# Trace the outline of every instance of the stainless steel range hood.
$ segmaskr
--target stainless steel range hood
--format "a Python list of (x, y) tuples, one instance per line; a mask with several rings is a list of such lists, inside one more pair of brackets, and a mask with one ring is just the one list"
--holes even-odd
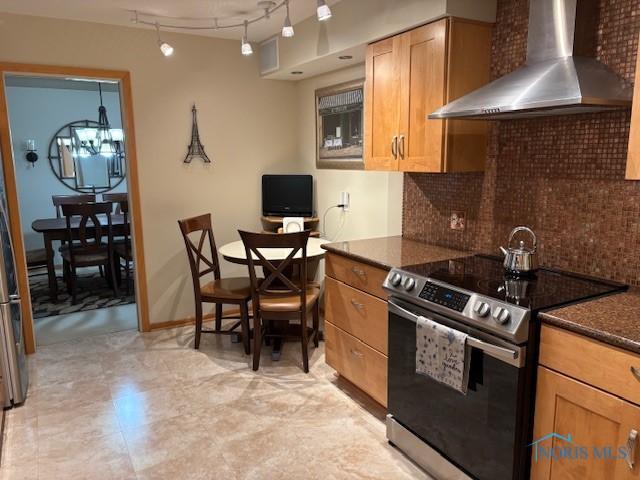
[(527, 55), (526, 63), (515, 71), (447, 104), (427, 117), (431, 119), (460, 118), (469, 119), (493, 119), (497, 120), (594, 112), (630, 107), (634, 89), (606, 66), (596, 60), (598, 9), (597, 0), (530, 0)]

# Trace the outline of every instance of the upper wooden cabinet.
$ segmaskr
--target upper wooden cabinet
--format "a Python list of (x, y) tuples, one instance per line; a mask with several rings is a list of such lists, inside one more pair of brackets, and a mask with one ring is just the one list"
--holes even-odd
[(452, 18), (446, 18), (375, 43), (368, 46), (366, 62), (365, 106), (365, 168), (371, 170), (389, 170), (413, 172), (447, 172), (483, 170), (486, 156), (486, 122), (465, 120), (428, 120), (427, 115), (449, 102), (489, 82), (491, 38), (491, 24)]
[(634, 94), (632, 106), (632, 111), (628, 149), (628, 156), (626, 170), (626, 179), (631, 180), (640, 180), (640, 82), (640, 55), (638, 55), (636, 62), (636, 66), (634, 90)]

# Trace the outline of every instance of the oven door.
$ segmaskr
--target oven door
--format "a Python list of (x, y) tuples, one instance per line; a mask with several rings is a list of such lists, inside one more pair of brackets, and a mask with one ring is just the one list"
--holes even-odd
[[(526, 446), (523, 442), (523, 428), (527, 428), (523, 408), (526, 392), (525, 348), (516, 346), (433, 312), (421, 309), (391, 297), (389, 301), (388, 399), (389, 422), (396, 422), (424, 442), (451, 463), (451, 467), (470, 477), (485, 480), (520, 479), (526, 474)], [(469, 334), (471, 356), (468, 393), (464, 395), (424, 375), (416, 374), (416, 320), (419, 315)], [(424, 459), (413, 458), (430, 471), (430, 466), (425, 464)], [(438, 471), (431, 470), (432, 474), (439, 475)]]

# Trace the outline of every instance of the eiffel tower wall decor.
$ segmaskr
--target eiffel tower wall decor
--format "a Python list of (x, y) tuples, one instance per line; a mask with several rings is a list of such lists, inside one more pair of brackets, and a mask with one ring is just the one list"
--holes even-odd
[(201, 158), (205, 163), (211, 163), (210, 159), (206, 153), (202, 144), (200, 140), (199, 135), (197, 120), (197, 111), (195, 103), (192, 108), (192, 127), (191, 142), (188, 148), (187, 154), (183, 162), (189, 165), (193, 159), (197, 157)]

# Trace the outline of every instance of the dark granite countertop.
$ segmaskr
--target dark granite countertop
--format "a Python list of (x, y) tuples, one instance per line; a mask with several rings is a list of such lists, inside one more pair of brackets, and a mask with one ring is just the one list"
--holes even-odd
[(471, 253), (433, 245), (413, 240), (406, 239), (401, 236), (394, 236), (360, 240), (339, 242), (322, 245), (322, 247), (330, 252), (345, 256), (373, 266), (388, 270), (394, 267), (399, 268), (422, 263), (446, 260), (470, 255)]
[(543, 322), (581, 334), (614, 346), (640, 354), (640, 289), (634, 288), (624, 293), (610, 295), (602, 298), (573, 305), (542, 313), (538, 316)]

